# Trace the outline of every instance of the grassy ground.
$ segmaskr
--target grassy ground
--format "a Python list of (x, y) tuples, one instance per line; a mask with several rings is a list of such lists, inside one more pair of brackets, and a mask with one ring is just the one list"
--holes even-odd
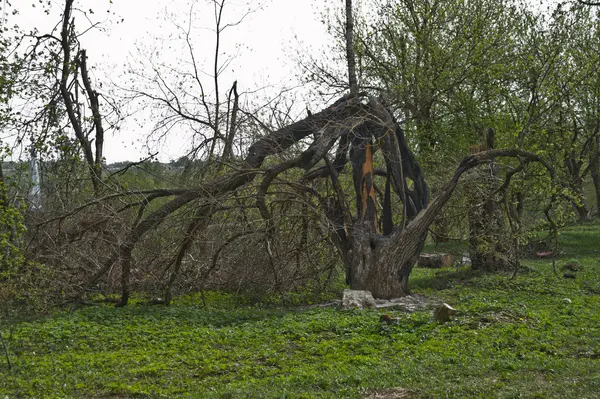
[(564, 253), (557, 263), (558, 267), (574, 259), (584, 267), (573, 279), (565, 279), (561, 270), (554, 275), (550, 261), (524, 261), (531, 271), (511, 279), (506, 275), (479, 275), (464, 268), (440, 271), (416, 269), (411, 282), (415, 291), (449, 303), (460, 311), (450, 323), (442, 325), (434, 323), (430, 312), (403, 313), (390, 312), (402, 319), (398, 325), (380, 325), (378, 311), (339, 312), (333, 309), (274, 308), (236, 305), (229, 297), (214, 295), (209, 298), (209, 309), (204, 309), (198, 300), (180, 298), (172, 308), (138, 306), (124, 308), (96, 307), (53, 315), (42, 320), (0, 326), (12, 363), (9, 371), (4, 353), (0, 352), (0, 398), (42, 397), (105, 398), (175, 398), (360, 398), (376, 389), (399, 387), (410, 389), (414, 398), (597, 398), (600, 394), (600, 223), (571, 227), (560, 236)]

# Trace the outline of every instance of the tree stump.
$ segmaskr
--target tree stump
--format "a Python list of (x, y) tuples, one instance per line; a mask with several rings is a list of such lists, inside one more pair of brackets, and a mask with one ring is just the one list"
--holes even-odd
[(418, 262), (418, 266), (428, 268), (440, 268), (449, 267), (453, 265), (454, 261), (453, 257), (449, 254), (443, 253), (434, 253), (432, 254), (422, 253), (419, 258)]

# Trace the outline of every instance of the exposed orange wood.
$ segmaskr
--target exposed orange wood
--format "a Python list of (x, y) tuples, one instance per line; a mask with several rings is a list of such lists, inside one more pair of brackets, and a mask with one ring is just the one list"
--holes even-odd
[(373, 155), (371, 143), (367, 143), (365, 150), (365, 158), (362, 167), (362, 179), (361, 202), (362, 217), (365, 218), (368, 209), (369, 199), (374, 211), (373, 217), (376, 231), (378, 231), (378, 226), (375, 208), (375, 193), (373, 181)]

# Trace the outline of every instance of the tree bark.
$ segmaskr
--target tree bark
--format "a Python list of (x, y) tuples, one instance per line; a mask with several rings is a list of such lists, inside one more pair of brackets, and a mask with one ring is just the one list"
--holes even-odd
[(589, 164), (590, 164), (590, 172), (594, 186), (595, 193), (596, 197), (596, 214), (600, 217), (600, 137), (596, 136), (594, 140), (594, 150), (591, 152)]
[[(469, 249), (472, 269), (490, 271), (503, 270), (508, 270), (514, 267), (509, 256), (511, 250), (516, 252), (518, 248), (510, 248), (513, 241), (509, 236), (504, 221), (504, 215), (498, 199), (497, 193), (499, 186), (497, 178), (498, 172), (496, 163), (492, 161), (481, 169), (470, 173), (472, 180), (468, 188), (471, 205), (468, 212), (469, 228)], [(485, 136), (485, 143), (483, 149), (492, 150), (494, 145), (494, 133), (492, 129), (488, 129)]]
[[(100, 194), (102, 180), (101, 173), (103, 144), (104, 140), (104, 132), (101, 115), (99, 109), (99, 97), (97, 92), (93, 89), (88, 75), (85, 50), (83, 50), (72, 60), (72, 49), (73, 41), (76, 40), (71, 14), (74, 0), (66, 0), (63, 15), (61, 34), (61, 46), (63, 58), (60, 82), (60, 94), (65, 106), (70, 123), (83, 152), (89, 171), (92, 183), (96, 197)], [(94, 122), (96, 144), (95, 155), (90, 141), (78, 116), (80, 104), (73, 100), (69, 79), (72, 75), (73, 64), (77, 64), (81, 69), (84, 86), (90, 105)]]
[(350, 93), (354, 96), (358, 95), (358, 86), (356, 74), (356, 68), (354, 46), (354, 25), (352, 5), (352, 0), (346, 0), (346, 53), (348, 68), (348, 73)]

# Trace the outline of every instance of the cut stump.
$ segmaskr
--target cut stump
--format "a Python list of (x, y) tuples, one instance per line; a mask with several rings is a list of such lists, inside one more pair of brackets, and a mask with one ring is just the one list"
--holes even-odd
[(449, 267), (453, 265), (454, 261), (453, 257), (449, 254), (443, 253), (438, 253), (428, 254), (424, 253), (420, 255), (418, 262), (418, 266), (428, 268), (440, 268)]

